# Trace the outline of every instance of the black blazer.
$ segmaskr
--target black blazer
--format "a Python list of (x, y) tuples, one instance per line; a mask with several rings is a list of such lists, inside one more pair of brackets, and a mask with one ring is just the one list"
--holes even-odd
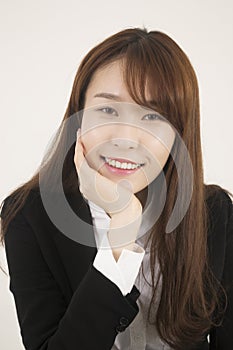
[[(124, 297), (117, 286), (92, 266), (97, 250), (96, 246), (90, 247), (80, 244), (61, 233), (49, 219), (42, 203), (39, 191), (33, 190), (29, 195), (23, 207), (11, 222), (8, 228), (5, 238), (6, 254), (10, 277), (9, 289), (13, 294), (23, 342), (26, 349), (35, 350), (110, 350), (114, 343), (117, 333), (125, 330), (127, 326), (131, 323), (139, 311), (136, 301), (140, 293), (134, 284), (131, 292)], [(208, 232), (208, 245), (212, 269), (215, 275), (227, 289), (228, 297), (228, 305), (222, 326), (210, 331), (210, 345), (206, 340), (195, 348), (201, 350), (208, 349), (233, 350), (233, 236), (232, 203), (230, 198), (222, 189), (218, 194), (211, 196), (207, 200), (211, 221), (211, 225)], [(92, 224), (91, 212), (87, 203), (79, 193), (75, 195), (67, 195), (67, 199), (73, 210), (82, 220)], [(3, 217), (5, 205), (12, 203), (9, 195), (5, 201), (1, 215)], [(89, 235), (94, 239), (94, 228), (90, 225)], [(76, 228), (83, 233), (82, 228)]]

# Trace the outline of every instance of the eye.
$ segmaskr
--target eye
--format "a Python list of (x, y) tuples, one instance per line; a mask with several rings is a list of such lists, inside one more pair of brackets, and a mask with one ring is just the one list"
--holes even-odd
[(155, 114), (151, 113), (153, 114), (148, 114), (144, 116), (144, 118), (147, 117), (149, 117), (148, 120), (163, 120), (161, 116), (157, 114)]
[(105, 108), (101, 108), (96, 111), (102, 111), (104, 113), (114, 115), (118, 115), (117, 111), (114, 109), (110, 107), (103, 107)]

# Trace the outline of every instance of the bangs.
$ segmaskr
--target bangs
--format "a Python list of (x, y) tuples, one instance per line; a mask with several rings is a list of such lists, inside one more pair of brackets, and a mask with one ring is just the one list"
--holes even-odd
[(130, 95), (135, 102), (140, 105), (157, 111), (169, 121), (173, 125), (177, 128), (179, 128), (179, 114), (177, 106), (178, 99), (177, 95), (182, 85), (177, 69), (172, 62), (171, 56), (167, 50), (161, 48), (161, 46), (156, 47), (155, 43), (142, 39), (128, 45), (120, 61), (124, 82)]

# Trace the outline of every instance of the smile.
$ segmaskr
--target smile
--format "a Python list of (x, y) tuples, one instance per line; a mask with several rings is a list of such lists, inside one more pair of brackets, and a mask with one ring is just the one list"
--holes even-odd
[(135, 172), (145, 164), (137, 163), (133, 163), (125, 161), (110, 158), (101, 156), (101, 160), (102, 158), (105, 162), (105, 165), (109, 172), (116, 174), (123, 175), (131, 174)]

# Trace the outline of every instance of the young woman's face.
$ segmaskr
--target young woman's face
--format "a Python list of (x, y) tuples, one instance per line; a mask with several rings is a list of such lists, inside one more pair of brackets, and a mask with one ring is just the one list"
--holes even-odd
[[(119, 62), (116, 61), (103, 68), (96, 71), (87, 89), (85, 99), (85, 103), (81, 128), (81, 138), (84, 148), (84, 154), (90, 166), (104, 176), (116, 182), (124, 179), (128, 181), (133, 192), (136, 193), (147, 187), (159, 174), (162, 170), (166, 162), (175, 139), (175, 133), (171, 125), (155, 111), (138, 105), (130, 96), (123, 81)], [(116, 160), (109, 165), (106, 161), (106, 157), (110, 160)], [(137, 168), (132, 170), (135, 166), (136, 162)], [(151, 98), (148, 93), (147, 99)]]

